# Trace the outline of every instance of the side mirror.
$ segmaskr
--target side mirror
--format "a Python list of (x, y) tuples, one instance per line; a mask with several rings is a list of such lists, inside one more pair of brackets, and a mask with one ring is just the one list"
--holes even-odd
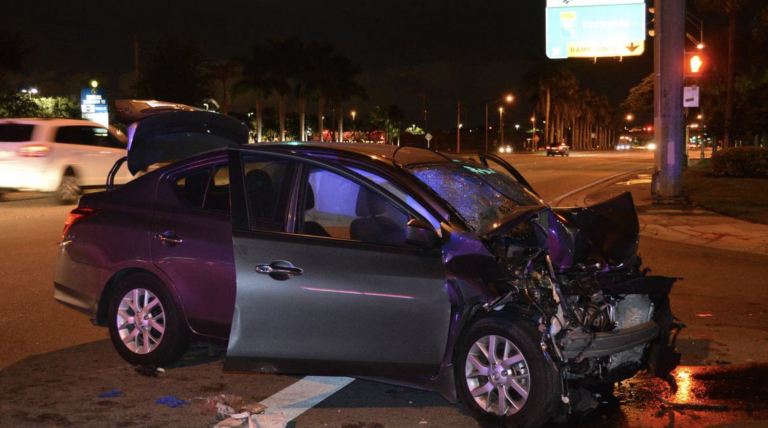
[(426, 248), (434, 248), (440, 246), (440, 238), (432, 226), (432, 225), (422, 220), (414, 218), (408, 222), (406, 230), (406, 243), (411, 246)]

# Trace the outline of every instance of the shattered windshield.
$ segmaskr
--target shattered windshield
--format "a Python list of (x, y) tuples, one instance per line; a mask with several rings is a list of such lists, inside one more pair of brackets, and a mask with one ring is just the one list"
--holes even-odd
[(483, 231), (491, 228), (516, 207), (542, 205), (541, 201), (532, 193), (510, 177), (493, 169), (478, 165), (459, 163), (453, 164), (443, 163), (439, 164), (418, 165), (407, 167), (409, 171), (446, 201), (465, 221), (469, 227), (476, 231)]

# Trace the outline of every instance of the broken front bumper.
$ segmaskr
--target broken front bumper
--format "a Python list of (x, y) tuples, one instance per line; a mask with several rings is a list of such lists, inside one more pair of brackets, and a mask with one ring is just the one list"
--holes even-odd
[(562, 340), (563, 358), (570, 359), (600, 357), (615, 354), (653, 341), (658, 337), (661, 329), (654, 320), (649, 322), (625, 329), (591, 334), (586, 332), (576, 331), (570, 333)]

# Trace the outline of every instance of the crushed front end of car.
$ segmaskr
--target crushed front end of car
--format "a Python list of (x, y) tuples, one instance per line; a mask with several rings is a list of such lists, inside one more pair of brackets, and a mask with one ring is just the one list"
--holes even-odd
[(597, 389), (631, 377), (641, 370), (647, 370), (665, 379), (680, 362), (680, 354), (674, 349), (677, 335), (684, 325), (672, 315), (668, 295), (677, 279), (648, 275), (650, 269), (643, 269), (641, 259), (636, 253), (639, 240), (639, 226), (631, 195), (627, 193), (597, 205), (587, 208), (562, 209), (550, 208), (515, 210), (493, 228), (480, 235), (506, 271), (508, 291), (486, 305), (486, 311), (510, 310), (528, 314), (539, 326), (542, 350), (558, 369), (562, 385), (562, 400), (568, 405), (570, 391), (576, 388)]

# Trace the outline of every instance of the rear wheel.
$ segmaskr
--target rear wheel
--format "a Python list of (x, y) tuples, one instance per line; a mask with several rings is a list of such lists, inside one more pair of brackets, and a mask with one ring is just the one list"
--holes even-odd
[(111, 298), (108, 314), (108, 322), (110, 337), (118, 353), (128, 362), (134, 365), (149, 365), (164, 366), (181, 358), (188, 347), (188, 342), (173, 299), (163, 284), (155, 277), (149, 274), (139, 273), (128, 276), (119, 283)]
[(483, 319), (471, 326), (460, 342), (455, 369), (459, 395), (466, 408), (480, 421), (490, 426), (511, 427), (537, 427), (554, 415), (559, 396), (557, 371), (545, 357), (540, 346), (540, 333), (526, 322), (496, 316)]
[(82, 192), (76, 177), (72, 171), (68, 170), (62, 178), (60, 185), (55, 193), (55, 197), (58, 202), (63, 205), (76, 204), (79, 199)]

